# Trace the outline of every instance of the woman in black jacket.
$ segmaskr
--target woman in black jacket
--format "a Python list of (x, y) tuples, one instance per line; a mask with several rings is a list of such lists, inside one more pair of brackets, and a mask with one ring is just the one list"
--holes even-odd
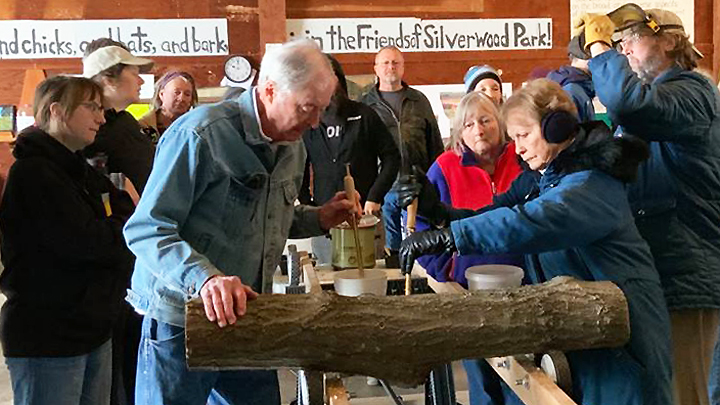
[(128, 194), (113, 187), (109, 180), (91, 168), (77, 151), (93, 142), (98, 129), (104, 122), (101, 87), (88, 79), (59, 76), (43, 81), (36, 90), (34, 110), (36, 124), (19, 135), (14, 151), (16, 161), (11, 168), (0, 208), (0, 223), (2, 258), (5, 270), (0, 279), (0, 290), (8, 297), (0, 313), (0, 339), (11, 377), (15, 404), (109, 404), (111, 376), (111, 333), (123, 301), (125, 285), (132, 269), (133, 257), (126, 247), (122, 234), (122, 226), (135, 208)]

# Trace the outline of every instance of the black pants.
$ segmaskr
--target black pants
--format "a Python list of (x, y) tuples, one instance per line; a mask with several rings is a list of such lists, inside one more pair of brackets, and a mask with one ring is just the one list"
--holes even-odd
[(135, 312), (133, 308), (127, 303), (123, 303), (123, 307), (115, 328), (113, 332), (112, 343), (112, 375), (111, 398), (111, 405), (133, 405), (135, 396), (135, 383), (137, 364), (137, 357), (141, 333), (142, 321), (143, 317)]

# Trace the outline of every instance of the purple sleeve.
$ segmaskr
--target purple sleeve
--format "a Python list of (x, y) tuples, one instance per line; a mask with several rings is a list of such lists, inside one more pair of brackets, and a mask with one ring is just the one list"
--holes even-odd
[(436, 161), (430, 168), (428, 171), (427, 176), (431, 184), (433, 184), (438, 192), (440, 199), (443, 203), (451, 204), (451, 197), (449, 187), (440, 166)]
[[(448, 264), (451, 262), (452, 254), (442, 254), (440, 255), (426, 255), (418, 258), (418, 262), (428, 273), (431, 276), (437, 280), (443, 282), (448, 281), (449, 269)], [(439, 165), (436, 160), (427, 172), (428, 181), (436, 187), (441, 201), (447, 204), (451, 203), (450, 193), (449, 188)], [(423, 231), (432, 228), (421, 216), (417, 216), (416, 231)]]

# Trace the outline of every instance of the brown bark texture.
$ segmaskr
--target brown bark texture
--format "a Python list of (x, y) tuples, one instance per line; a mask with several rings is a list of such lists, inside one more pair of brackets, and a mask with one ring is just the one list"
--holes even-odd
[(543, 284), (510, 289), (469, 292), (465, 294), (428, 294), (409, 296), (382, 296), (342, 297), (330, 292), (304, 295), (262, 295), (248, 304), (247, 314), (234, 325), (221, 328), (206, 319), (201, 300), (189, 302), (186, 309), (186, 349), (188, 366), (192, 369), (226, 369), (295, 367), (312, 370), (372, 376), (405, 385), (421, 384), (434, 366), (465, 358), (481, 358), (556, 350), (563, 351), (620, 346), (627, 342), (630, 334), (627, 302), (621, 290), (611, 282), (589, 282), (561, 277)]

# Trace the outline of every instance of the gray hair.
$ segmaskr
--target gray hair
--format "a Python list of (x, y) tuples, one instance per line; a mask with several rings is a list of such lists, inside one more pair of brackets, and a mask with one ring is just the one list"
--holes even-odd
[(318, 79), (318, 76), (324, 73), (327, 80), (332, 80), (335, 76), (329, 61), (315, 42), (309, 39), (299, 39), (288, 42), (267, 52), (261, 62), (258, 85), (272, 80), (279, 92), (289, 92), (307, 88)]

